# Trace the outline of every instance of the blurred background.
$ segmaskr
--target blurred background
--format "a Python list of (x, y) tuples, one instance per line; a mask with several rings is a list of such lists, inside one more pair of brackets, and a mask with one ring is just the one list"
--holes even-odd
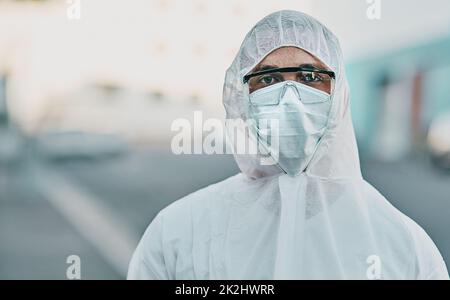
[(450, 2), (446, 0), (384, 0), (380, 1), (344, 0), (228, 0), (71, 0), (23, 1), (0, 0), (0, 279), (65, 279), (69, 255), (81, 257), (81, 279), (125, 279), (129, 259), (142, 233), (159, 210), (188, 193), (236, 174), (238, 170), (231, 155), (174, 155), (170, 150), (172, 121), (178, 118), (192, 119), (194, 111), (203, 111), (203, 118), (224, 118), (221, 95), (225, 70), (231, 63), (246, 33), (261, 17), (280, 9), (295, 9), (311, 14), (329, 27), (339, 38), (344, 52), (351, 91), (352, 111), (365, 178), (384, 194), (390, 202), (421, 225), (434, 240), (449, 265), (450, 261), (450, 55)]

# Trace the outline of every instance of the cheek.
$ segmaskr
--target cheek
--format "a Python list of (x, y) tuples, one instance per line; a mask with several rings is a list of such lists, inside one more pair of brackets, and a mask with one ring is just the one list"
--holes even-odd
[(322, 86), (318, 87), (318, 89), (323, 91), (329, 94), (331, 94), (331, 82), (327, 82)]

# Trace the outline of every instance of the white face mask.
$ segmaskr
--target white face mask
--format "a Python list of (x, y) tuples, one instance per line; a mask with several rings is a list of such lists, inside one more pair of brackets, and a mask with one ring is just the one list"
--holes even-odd
[[(264, 150), (277, 162), (279, 167), (290, 176), (295, 176), (304, 171), (309, 163), (325, 131), (331, 106), (331, 96), (327, 93), (294, 81), (284, 81), (256, 91), (250, 94), (249, 117), (255, 121), (249, 127)], [(271, 124), (271, 120), (275, 120), (279, 128), (262, 128), (260, 124)]]

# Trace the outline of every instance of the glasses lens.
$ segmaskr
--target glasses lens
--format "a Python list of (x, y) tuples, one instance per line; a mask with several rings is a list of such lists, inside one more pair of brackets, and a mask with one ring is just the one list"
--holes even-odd
[(330, 75), (324, 73), (309, 71), (300, 71), (302, 72), (298, 72), (297, 82), (298, 80), (298, 82), (309, 86), (325, 92), (329, 94), (331, 93), (331, 87), (332, 79)]
[(249, 94), (255, 91), (272, 85), (286, 80), (290, 80), (299, 82), (299, 83), (307, 85), (330, 94), (331, 93), (332, 79), (330, 75), (324, 73), (313, 71), (301, 71), (297, 72), (287, 72), (283, 73), (279, 72), (270, 73), (256, 76), (250, 78), (248, 82), (249, 88)]
[(271, 73), (255, 76), (250, 78), (248, 83), (249, 85), (249, 89), (250, 93), (254, 92), (255, 91), (272, 85), (280, 82), (284, 81), (283, 75), (279, 72), (273, 72), (275, 73)]

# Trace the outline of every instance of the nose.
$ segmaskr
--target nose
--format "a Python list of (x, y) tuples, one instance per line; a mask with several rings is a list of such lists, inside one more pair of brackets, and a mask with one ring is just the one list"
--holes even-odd
[(283, 74), (283, 77), (284, 81), (290, 80), (292, 81), (296, 81), (297, 79), (297, 73), (293, 72), (291, 72)]
[(289, 96), (295, 96), (299, 98), (300, 98), (300, 95), (298, 90), (296, 86), (293, 82), (288, 82), (290, 81), (286, 82), (282, 93), (282, 97)]

